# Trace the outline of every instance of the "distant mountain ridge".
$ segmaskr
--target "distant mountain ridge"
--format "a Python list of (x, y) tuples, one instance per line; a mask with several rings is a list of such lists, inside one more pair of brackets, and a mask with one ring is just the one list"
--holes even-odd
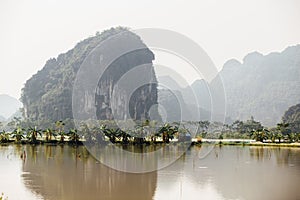
[[(174, 91), (178, 91), (181, 95), (185, 105), (192, 111), (195, 110), (195, 106), (200, 108), (209, 112), (218, 105), (224, 104), (224, 99), (214, 98), (214, 104), (211, 97), (215, 94), (220, 94), (225, 90), (226, 119), (232, 119), (228, 121), (241, 120), (247, 120), (252, 116), (257, 120), (268, 126), (273, 126), (280, 122), (283, 114), (290, 106), (300, 103), (300, 45), (296, 45), (287, 48), (280, 53), (276, 52), (271, 53), (265, 56), (258, 52), (252, 52), (245, 56), (242, 63), (237, 60), (233, 59), (227, 61), (215, 79), (209, 83), (204, 80), (196, 80), (190, 87), (182, 88), (173, 84), (177, 82), (170, 77), (162, 77), (157, 79), (161, 80), (170, 85), (170, 89)], [(216, 110), (214, 111), (217, 113), (225, 112)], [(161, 92), (158, 94), (162, 95), (165, 94)], [(206, 113), (206, 117), (211, 115)], [(170, 104), (165, 102), (166, 106)], [(194, 96), (196, 96), (197, 102)]]
[[(158, 79), (158, 87), (149, 92), (145, 91), (140, 93), (152, 94), (152, 98), (148, 103), (144, 102), (140, 106), (148, 105), (142, 109), (131, 109), (141, 116), (147, 113), (147, 109), (158, 102), (166, 107), (167, 121), (190, 120), (210, 120), (212, 116), (217, 116), (213, 120), (220, 121), (225, 118), (227, 123), (237, 120), (247, 120), (252, 116), (267, 126), (273, 126), (280, 121), (283, 114), (290, 106), (300, 103), (300, 44), (286, 48), (283, 52), (275, 52), (265, 55), (258, 52), (252, 52), (245, 56), (242, 62), (234, 59), (228, 60), (215, 78), (210, 82), (203, 80), (197, 80), (189, 86), (183, 87), (178, 84), (179, 80), (170, 76), (155, 77), (154, 70), (147, 74), (153, 74), (153, 79)], [(47, 61), (44, 68), (27, 81), (23, 89), (21, 98), (24, 105), (24, 113), (27, 118), (34, 121), (61, 120), (72, 118), (72, 94), (74, 77), (88, 54), (102, 41), (115, 34), (128, 32), (121, 27), (108, 30), (80, 42), (71, 50)], [(98, 85), (97, 104), (97, 119), (110, 119), (111, 113), (109, 94), (115, 80), (111, 79), (112, 83), (105, 85), (106, 79)], [(133, 55), (118, 60), (113, 66), (122, 66), (126, 68), (131, 64), (149, 63), (152, 68), (152, 60), (156, 57), (149, 49), (145, 52), (137, 52)], [(143, 43), (141, 38), (130, 34), (124, 41), (129, 42), (128, 37), (139, 43)], [(82, 95), (83, 100), (88, 98), (88, 105), (93, 104), (92, 92), (86, 97)], [(119, 110), (124, 110), (124, 103), (118, 102)], [(137, 99), (143, 95), (135, 95)], [(198, 112), (201, 116), (199, 119)], [(124, 115), (123, 111), (120, 115)]]
[[(190, 86), (185, 87), (181, 87), (173, 77), (167, 76), (158, 76), (157, 78), (160, 85), (164, 86), (159, 88), (158, 97), (158, 103), (166, 109), (167, 115), (167, 121), (179, 121), (183, 120), (187, 121), (192, 120), (192, 121), (199, 120), (209, 120), (211, 115), (209, 109), (210, 111), (209, 93), (204, 93), (208, 91), (208, 83), (204, 80), (197, 80)], [(202, 92), (196, 92), (200, 90)]]
[(4, 121), (10, 117), (14, 114), (22, 107), (22, 103), (18, 100), (15, 98), (5, 94), (0, 94), (0, 121)]
[[(267, 126), (272, 126), (281, 120), (281, 117), (286, 110), (291, 106), (300, 102), (300, 45), (296, 45), (287, 48), (280, 53), (271, 53), (265, 56), (257, 52), (251, 53), (244, 57), (243, 64), (233, 60), (226, 63), (218, 75), (222, 78), (225, 90), (226, 96), (227, 115), (233, 119), (245, 120), (253, 116)], [(216, 90), (213, 80), (211, 83), (211, 89)]]

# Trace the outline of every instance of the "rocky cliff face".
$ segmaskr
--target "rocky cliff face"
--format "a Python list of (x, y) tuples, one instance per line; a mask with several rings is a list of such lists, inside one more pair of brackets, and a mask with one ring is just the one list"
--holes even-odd
[[(24, 107), (25, 117), (30, 120), (35, 121), (49, 121), (64, 120), (68, 118), (73, 119), (72, 104), (73, 87), (78, 72), (82, 64), (90, 53), (102, 42), (115, 35), (119, 35), (118, 45), (110, 47), (111, 52), (118, 47), (123, 48), (134, 43), (141, 44), (144, 48), (129, 52), (116, 58), (103, 73), (99, 80), (96, 90), (86, 91), (82, 94), (81, 99), (84, 103), (85, 110), (96, 110), (97, 119), (114, 119), (112, 118), (125, 119), (131, 117), (135, 119), (140, 119), (149, 118), (149, 109), (152, 105), (157, 103), (157, 84), (152, 62), (154, 55), (146, 46), (138, 36), (124, 28), (113, 28), (79, 42), (73, 49), (55, 58), (48, 60), (42, 70), (41, 70), (26, 82), (25, 86), (22, 91), (22, 100)], [(140, 65), (144, 66), (142, 76), (144, 79), (151, 80), (151, 84), (143, 85), (135, 89), (134, 94), (116, 84), (132, 69)], [(128, 84), (134, 84), (135, 79), (131, 79)], [(98, 70), (102, 70), (100, 65)]]
[[(156, 79), (153, 66), (152, 65), (152, 61), (154, 57), (153, 53), (147, 49), (140, 49), (123, 55), (114, 61), (105, 71), (100, 79), (96, 92), (96, 108), (97, 118), (102, 120), (109, 119), (149, 119), (149, 111), (152, 105), (157, 104), (157, 88)], [(139, 67), (143, 66), (140, 70), (133, 73), (139, 77), (126, 76), (131, 70), (135, 70), (135, 67)], [(143, 85), (135, 84), (140, 79), (147, 80), (147, 84)]]

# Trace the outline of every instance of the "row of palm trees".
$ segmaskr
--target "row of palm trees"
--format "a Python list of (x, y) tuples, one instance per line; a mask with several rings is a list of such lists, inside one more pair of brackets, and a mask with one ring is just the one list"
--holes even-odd
[(101, 143), (105, 142), (107, 137), (110, 142), (115, 143), (130, 144), (128, 143), (138, 144), (142, 144), (151, 142), (153, 143), (158, 142), (159, 137), (163, 143), (168, 143), (176, 137), (180, 138), (180, 131), (177, 125), (174, 126), (166, 123), (161, 126), (157, 128), (152, 126), (147, 122), (140, 125), (136, 125), (134, 129), (123, 130), (117, 127), (112, 126), (102, 125), (98, 128), (99, 127), (94, 127), (90, 130), (85, 124), (83, 129), (80, 131), (86, 141), (91, 142)]
[[(32, 143), (49, 142), (69, 142), (77, 144), (83, 141), (86, 141), (90, 143), (104, 143), (108, 141), (115, 143), (130, 144), (128, 143), (139, 144), (162, 141), (164, 143), (168, 143), (176, 137), (180, 141), (191, 141), (191, 135), (189, 130), (183, 125), (179, 127), (178, 123), (169, 124), (169, 123), (158, 125), (154, 122), (146, 120), (145, 122), (139, 123), (133, 129), (129, 129), (124, 130), (119, 128), (115, 123), (108, 121), (103, 122), (97, 126), (89, 126), (85, 123), (81, 123), (79, 130), (75, 129), (70, 129), (65, 132), (65, 123), (62, 121), (57, 121), (54, 125), (55, 128), (47, 128), (43, 130), (40, 129), (36, 126), (25, 129), (18, 124), (13, 131), (9, 132), (4, 131), (0, 132), (0, 142), (4, 143), (12, 141), (19, 142), (28, 142)], [(267, 129), (261, 126), (248, 132), (248, 137), (261, 142), (268, 141), (281, 143), (283, 141), (295, 142), (300, 140), (300, 134), (291, 133), (289, 129), (289, 124), (285, 123), (279, 123), (276, 128), (271, 129)], [(209, 123), (198, 123), (200, 133), (196, 134), (196, 137), (201, 135), (201, 139), (205, 138), (209, 124)]]
[(135, 126), (134, 130), (128, 130), (124, 131), (116, 126), (101, 125), (90, 128), (87, 124), (82, 123), (79, 130), (75, 129), (71, 129), (67, 131), (64, 130), (64, 125), (63, 121), (56, 121), (54, 129), (50, 128), (44, 129), (45, 130), (40, 129), (36, 126), (27, 128), (28, 129), (22, 128), (19, 124), (12, 132), (0, 131), (0, 143), (15, 142), (19, 143), (22, 142), (36, 143), (47, 142), (58, 142), (63, 143), (67, 141), (77, 144), (83, 141), (86, 141), (92, 143), (104, 143), (108, 141), (108, 140), (113, 143), (117, 143), (118, 142), (124, 144), (132, 143), (137, 144), (142, 144), (148, 142), (156, 142), (158, 138), (161, 138), (163, 143), (169, 143), (176, 136), (180, 137), (179, 130), (178, 126), (174, 126), (167, 123), (157, 128), (153, 128), (148, 121), (140, 125)]
[(65, 136), (68, 136), (70, 142), (78, 142), (79, 140), (79, 135), (77, 134), (77, 130), (73, 129), (72, 129), (66, 133), (67, 132), (61, 131), (53, 130), (49, 128), (44, 130), (39, 129), (35, 126), (36, 127), (31, 127), (27, 129), (26, 129), (19, 127), (15, 128), (13, 131), (9, 132), (4, 131), (4, 130), (0, 132), (0, 143), (5, 143), (14, 141), (18, 143), (23, 142), (35, 143), (44, 142), (51, 142), (58, 141), (56, 136), (59, 136), (59, 142), (64, 142), (65, 140)]

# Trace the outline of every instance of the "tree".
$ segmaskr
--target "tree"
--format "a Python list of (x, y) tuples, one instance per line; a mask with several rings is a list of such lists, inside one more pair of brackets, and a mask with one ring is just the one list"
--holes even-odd
[(39, 128), (38, 130), (36, 125), (34, 128), (30, 127), (27, 132), (27, 137), (29, 140), (29, 141), (34, 143), (37, 142), (37, 137), (39, 134), (42, 138), (42, 132)]
[(69, 138), (69, 140), (74, 143), (77, 144), (79, 141), (80, 137), (78, 133), (76, 132), (78, 132), (77, 129), (72, 129), (68, 132)]
[(118, 128), (116, 131), (116, 135), (119, 139), (120, 140), (121, 140), (123, 144), (128, 144), (130, 140), (131, 136), (131, 135), (127, 133), (128, 132), (121, 130), (123, 129)]
[(115, 143), (116, 141), (117, 136), (116, 132), (113, 128), (109, 128), (105, 125), (101, 125), (100, 128), (102, 132), (103, 130), (104, 135), (109, 138), (110, 142)]
[(277, 140), (278, 131), (277, 130), (273, 128), (273, 129), (270, 130), (268, 136), (268, 138), (273, 142), (271, 143), (275, 143), (276, 138)]
[(64, 127), (65, 123), (64, 125), (63, 121), (57, 121), (55, 122), (56, 130), (57, 134), (60, 135), (60, 142), (64, 142), (65, 134)]
[(289, 140), (290, 141), (294, 139), (292, 135), (291, 135), (292, 133), (290, 129), (289, 128), (289, 124), (287, 123), (282, 122), (277, 124), (277, 129), (279, 133), (277, 134), (282, 134), (279, 136), (282, 136), (279, 141), (280, 143), (282, 137), (283, 138), (284, 138)]
[(55, 136), (54, 131), (50, 128), (46, 128), (48, 129), (44, 130), (44, 133), (46, 137), (46, 141), (51, 141), (52, 140), (52, 136), (56, 137)]
[(208, 121), (199, 121), (198, 124), (198, 128), (196, 136), (201, 136), (201, 138), (205, 138), (207, 134), (208, 126), (209, 128), (210, 122)]
[(289, 133), (286, 138), (287, 138), (290, 143), (297, 141), (297, 135), (293, 133)]
[(8, 133), (4, 130), (0, 132), (0, 141), (1, 143), (5, 143), (9, 141), (9, 133)]
[(280, 122), (282, 123), (278, 123), (277, 126), (277, 130), (284, 135), (286, 135), (290, 133), (291, 132), (289, 128), (288, 129), (289, 125), (288, 123)]
[(257, 141), (264, 142), (264, 140), (268, 139), (269, 130), (264, 128), (256, 130), (252, 130), (250, 133), (250, 137)]
[(23, 133), (24, 135), (24, 129), (20, 128), (22, 127), (17, 127), (17, 128), (13, 130), (12, 134), (12, 138), (15, 138), (16, 142), (20, 142), (24, 137)]
[(244, 122), (242, 121), (236, 120), (232, 125), (233, 129), (242, 134), (248, 133), (248, 134), (253, 130), (258, 130), (263, 128), (263, 127), (260, 122), (256, 121), (255, 121), (253, 116), (250, 116), (252, 117), (248, 120)]
[(164, 126), (161, 127), (158, 132), (159, 132), (163, 139), (164, 144), (165, 143), (169, 143), (171, 138), (172, 139), (173, 139), (175, 134), (176, 133), (178, 132), (178, 128), (179, 127), (175, 126), (174, 127), (169, 124), (170, 123), (165, 123)]
[(243, 132), (243, 128), (244, 124), (243, 121), (237, 120), (233, 122), (231, 126), (233, 130), (238, 132), (241, 133)]

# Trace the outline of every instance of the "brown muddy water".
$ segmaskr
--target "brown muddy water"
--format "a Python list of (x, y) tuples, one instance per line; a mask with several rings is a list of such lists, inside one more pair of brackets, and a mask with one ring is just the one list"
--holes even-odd
[[(154, 172), (139, 174), (127, 173), (114, 170), (100, 163), (82, 146), (76, 148), (68, 145), (63, 146), (41, 145), (34, 146), (28, 145), (9, 145), (0, 147), (0, 195), (3, 191), (5, 197), (9, 200), (19, 199), (26, 200), (42, 199), (53, 200), (101, 199), (110, 200), (141, 200), (145, 199), (164, 200), (168, 199), (177, 200), (209, 199), (216, 200), (239, 199), (260, 200), (283, 200), (300, 200), (300, 148), (292, 148), (237, 146), (216, 146), (212, 147), (204, 146), (193, 146), (186, 153), (170, 166)], [(26, 158), (21, 159), (21, 153), (26, 151)]]

